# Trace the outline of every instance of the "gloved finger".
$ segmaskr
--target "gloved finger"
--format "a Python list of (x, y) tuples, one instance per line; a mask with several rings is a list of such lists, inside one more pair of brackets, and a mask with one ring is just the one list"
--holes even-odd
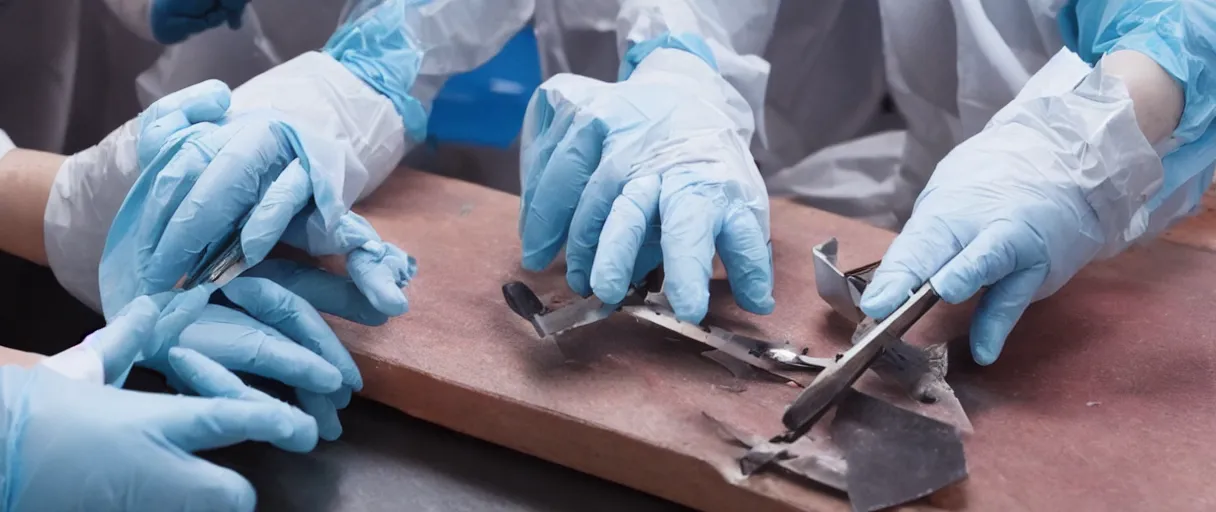
[(244, 15), (244, 5), (248, 4), (249, 0), (220, 0), (220, 5), (223, 5), (227, 15), (227, 22), (230, 28), (234, 30), (241, 28), (241, 16)]
[[(146, 196), (147, 205), (139, 212), (134, 235), (136, 272), (139, 282), (137, 290), (142, 293), (155, 293), (171, 289), (188, 270), (183, 270), (174, 277), (163, 277), (171, 273), (157, 268), (152, 256), (159, 246), (172, 217), (166, 213), (176, 211), (187, 196), (198, 177), (211, 161), (212, 152), (196, 143), (197, 139), (189, 139), (175, 152), (154, 179)], [(197, 254), (203, 249), (195, 249)]]
[(535, 195), (528, 210), (524, 213), (523, 228), (521, 234), (524, 268), (534, 271), (542, 270), (553, 260), (566, 242), (575, 209), (592, 174), (599, 163), (604, 139), (603, 133), (593, 119), (585, 119), (577, 115), (569, 131), (556, 146), (537, 183)]
[(107, 327), (88, 337), (82, 345), (95, 352), (101, 359), (104, 383), (122, 387), (131, 367), (137, 362), (154, 357), (170, 345), (175, 344), (185, 327), (200, 317), (209, 300), (212, 288), (199, 287), (186, 292), (165, 292), (152, 296), (142, 296), (131, 302), (118, 313)]
[(336, 391), (327, 395), (327, 397), (337, 410), (343, 409), (348, 406), (352, 398), (352, 391), (348, 386), (344, 386), (337, 391)]
[[(179, 347), (172, 347), (168, 353), (168, 361), (175, 375), (179, 378), (184, 386), (201, 396), (212, 398), (217, 397), (275, 403), (280, 401), (263, 392), (247, 385), (238, 377), (220, 365), (195, 351)], [(316, 420), (302, 411), (292, 409), (293, 417), (293, 435), (286, 440), (274, 443), (277, 447), (289, 451), (302, 453), (312, 450), (317, 443), (318, 433)]]
[(956, 304), (966, 301), (981, 290), (983, 286), (991, 285), (1022, 268), (1047, 262), (1047, 253), (1038, 249), (1042, 244), (1040, 239), (1032, 235), (1033, 231), (1009, 221), (1000, 221), (986, 227), (955, 256), (930, 278), (934, 289), (946, 302)]
[[(264, 191), (295, 156), (278, 122), (249, 120), (245, 122), (230, 124), (197, 138), (194, 144), (216, 152), (165, 225), (159, 241), (148, 260), (147, 278), (150, 283), (175, 283), (195, 266), (209, 246), (225, 238), (260, 200)], [(306, 205), (308, 197), (289, 199)]]
[(203, 318), (183, 331), (180, 346), (198, 351), (230, 370), (249, 373), (281, 382), (289, 386), (301, 388), (320, 393), (335, 392), (342, 384), (343, 375), (336, 367), (317, 354), (299, 345), (275, 329), (234, 310), (212, 305)]
[(355, 390), (362, 389), (363, 381), (358, 369), (349, 353), (329, 326), (320, 315), (307, 301), (274, 282), (266, 279), (238, 277), (222, 288), (225, 296), (255, 319), (284, 334), (304, 347), (319, 355), (341, 372), (343, 384)]
[(228, 26), (235, 31), (241, 27), (243, 11), (248, 0), (222, 0), (221, 4), (226, 11), (227, 15), (227, 20)]
[(301, 408), (316, 420), (319, 437), (330, 442), (339, 438), (342, 432), (342, 427), (338, 418), (336, 407), (327, 396), (303, 390), (296, 390), (297, 400)]
[(394, 316), (402, 314), (408, 309), (408, 302), (402, 289), (416, 273), (416, 260), (394, 245), (383, 241), (368, 221), (358, 214), (348, 211), (338, 215), (334, 223), (326, 223), (323, 216), (315, 209), (295, 217), (283, 235), (282, 242), (305, 250), (313, 255), (345, 254), (347, 259), (346, 269), (352, 281), (373, 307), (385, 315)]
[(959, 238), (942, 220), (936, 217), (920, 218), (914, 212), (913, 217), (889, 247), (860, 301), (860, 307), (867, 316), (879, 319), (885, 318), (906, 301), (910, 294), (925, 283), (970, 242)]
[(104, 382), (108, 383), (118, 380), (137, 360), (141, 354), (148, 355), (154, 354), (159, 348), (154, 346), (153, 332), (163, 306), (169, 302), (169, 296), (159, 297), (160, 301), (148, 296), (141, 296), (132, 301), (120, 311), (118, 315), (103, 328), (89, 335), (81, 345), (95, 352), (101, 358), (104, 378)]
[[(630, 182), (622, 182), (614, 177), (624, 175), (617, 170), (603, 167), (613, 167), (610, 162), (592, 162), (592, 165), (599, 164), (600, 168), (595, 170), (583, 190), (571, 217), (569, 234), (566, 241), (567, 283), (573, 291), (581, 296), (587, 296), (592, 293), (591, 276), (598, 253), (597, 248), (608, 241), (603, 238), (605, 223), (612, 213), (616, 200), (621, 197)], [(627, 265), (632, 265), (637, 253), (624, 254), (614, 251), (613, 255), (619, 255), (628, 261)], [(649, 184), (655, 191), (655, 201), (657, 201), (658, 180)]]
[(320, 269), (304, 265), (290, 260), (270, 259), (262, 262), (244, 273), (244, 277), (264, 278), (275, 282), (304, 299), (320, 312), (336, 316), (368, 326), (378, 326), (387, 322), (388, 316), (374, 308), (368, 299), (349, 277), (336, 275)]
[(202, 32), (214, 25), (210, 24), (207, 19), (184, 17), (172, 17), (163, 19), (160, 24), (154, 29), (154, 36), (157, 41), (163, 44), (170, 45), (179, 43), (183, 41), (190, 35)]
[(754, 213), (746, 208), (728, 213), (716, 242), (717, 251), (725, 268), (736, 303), (743, 309), (756, 314), (770, 314), (776, 305), (773, 296), (773, 273), (771, 247)]
[(252, 266), (261, 262), (282, 237), (294, 217), (307, 206), (312, 196), (312, 184), (307, 172), (301, 165), (299, 158), (290, 162), (284, 170), (267, 188), (265, 193), (253, 208), (245, 225), (241, 231), (241, 244), (247, 260)]
[(228, 13), (224, 11), (213, 11), (207, 13), (205, 17), (207, 28), (210, 29), (218, 26), (224, 23), (228, 20)]
[(189, 290), (178, 292), (165, 292), (173, 298), (161, 310), (160, 316), (155, 323), (154, 333), (157, 344), (156, 350), (147, 354), (149, 356), (158, 352), (167, 344), (176, 343), (185, 328), (200, 318), (216, 288), (213, 284), (205, 283)]
[[(141, 150), (144, 144), (149, 144), (158, 148), (170, 133), (194, 123), (217, 121), (223, 117), (229, 108), (231, 100), (231, 90), (223, 81), (210, 79), (172, 93), (154, 102), (139, 116), (141, 132), (139, 144)], [(149, 134), (149, 129), (152, 124), (167, 117), (172, 114), (180, 115), (175, 123), (166, 123)]]
[(217, 0), (175, 0), (166, 2), (162, 0), (158, 2), (161, 6), (167, 12), (177, 16), (199, 18), (219, 7)]
[[(573, 107), (567, 105), (560, 114), (547, 100), (549, 92), (542, 88), (534, 93), (525, 114), (525, 135), (521, 143), (520, 161), (521, 179), (521, 202), (519, 220), (519, 230), (522, 238), (527, 219), (526, 212), (530, 211), (537, 187), (558, 144), (567, 133), (574, 120)], [(529, 129), (534, 130), (535, 134), (530, 137), (526, 136)]]
[(347, 270), (355, 285), (378, 311), (390, 316), (399, 316), (408, 311), (408, 300), (402, 288), (413, 278), (418, 268), (414, 259), (393, 244), (385, 242), (370, 241), (347, 255)]
[[(661, 182), (658, 175), (648, 175), (629, 181), (615, 198), (601, 229), (596, 229), (599, 248), (592, 248), (594, 259), (590, 269), (590, 286), (596, 296), (606, 303), (615, 304), (622, 301), (629, 288), (634, 282), (634, 268), (649, 232), (657, 235), (658, 229), (651, 225), (657, 224), (659, 198), (661, 189)], [(568, 268), (574, 268), (576, 264), (570, 258), (572, 253), (567, 250)]]
[(181, 504), (161, 503), (156, 505), (164, 510), (177, 509), (218, 510), (253, 512), (256, 506), (256, 493), (249, 481), (234, 471), (217, 465), (195, 456), (186, 456), (179, 453), (163, 453), (162, 457), (169, 459), (156, 464), (157, 471), (151, 472), (150, 481), (143, 483), (162, 490), (166, 496), (172, 496), (179, 500)]
[(1040, 265), (1014, 272), (990, 287), (979, 301), (970, 330), (970, 341), (973, 358), (978, 364), (987, 365), (994, 363), (1002, 350), (1008, 336), (1047, 277), (1048, 269), (1046, 265)]
[(702, 190), (699, 175), (687, 171), (675, 170), (664, 174), (660, 202), (661, 240), (665, 273), (664, 291), (678, 319), (698, 324), (707, 312), (709, 296), (709, 281), (712, 276), (715, 238), (720, 229), (720, 208), (710, 196), (715, 192)]
[(282, 402), (277, 403), (223, 398), (206, 398), (177, 395), (153, 395), (159, 403), (154, 405), (157, 414), (153, 418), (153, 430), (157, 430), (169, 442), (188, 452), (220, 448), (246, 441), (258, 441), (278, 444), (285, 443), (296, 436), (297, 416), (292, 407)]

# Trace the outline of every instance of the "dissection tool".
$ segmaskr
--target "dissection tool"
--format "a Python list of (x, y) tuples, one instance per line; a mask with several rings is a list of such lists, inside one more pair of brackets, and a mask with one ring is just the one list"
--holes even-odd
[(859, 325), (860, 340), (840, 357), (826, 367), (786, 410), (782, 420), (787, 429), (786, 439), (793, 440), (805, 434), (811, 427), (887, 349), (899, 343), (900, 337), (936, 303), (939, 297), (927, 282), (892, 314), (879, 322), (865, 317)]
[[(946, 369), (944, 345), (925, 350), (902, 342), (901, 338), (939, 299), (929, 283), (922, 286), (893, 314), (881, 320), (867, 319), (857, 306), (878, 262), (844, 273), (835, 268), (837, 244), (834, 239), (814, 248), (817, 291), (836, 313), (857, 324), (850, 349), (834, 357), (812, 357), (807, 349), (785, 342), (766, 341), (710, 326), (678, 321), (661, 290), (662, 274), (660, 269), (629, 290), (620, 304), (606, 304), (593, 296), (580, 299), (551, 310), (524, 283), (512, 282), (502, 286), (505, 299), (514, 312), (529, 321), (541, 338), (555, 340), (574, 330), (609, 318), (618, 312), (660, 327), (713, 348), (704, 355), (727, 367), (738, 377), (750, 371), (806, 387), (787, 408), (782, 418), (786, 432), (770, 437), (744, 432), (709, 418), (728, 439), (749, 448), (739, 460), (739, 471), (745, 476), (771, 467), (848, 493), (854, 510), (875, 510), (920, 498), (964, 478), (967, 473), (960, 434), (972, 427), (943, 377)], [(882, 399), (852, 389), (868, 368), (906, 392), (906, 396), (884, 390)], [(833, 408), (832, 422), (810, 437), (806, 435)], [(812, 381), (806, 375), (819, 372)]]
[(182, 284), (181, 289), (190, 289), (204, 283), (213, 283), (221, 287), (226, 284), (249, 268), (241, 245), (240, 234), (245, 222), (242, 222), (237, 229), (220, 241), (209, 245), (199, 262), (186, 277)]
[(734, 333), (717, 327), (694, 324), (678, 320), (665, 297), (659, 291), (662, 280), (661, 268), (647, 276), (642, 282), (630, 289), (620, 304), (605, 304), (594, 296), (578, 299), (557, 309), (548, 309), (530, 288), (519, 282), (512, 282), (503, 286), (503, 293), (509, 307), (518, 315), (530, 321), (540, 337), (551, 340), (567, 332), (608, 318), (618, 312), (663, 328), (708, 346), (713, 350), (704, 355), (729, 369), (738, 376), (746, 375), (750, 371), (756, 371), (784, 380), (801, 384), (808, 380), (794, 372), (817, 371), (831, 363), (831, 358), (819, 358), (806, 355), (806, 350), (788, 343), (768, 341)]

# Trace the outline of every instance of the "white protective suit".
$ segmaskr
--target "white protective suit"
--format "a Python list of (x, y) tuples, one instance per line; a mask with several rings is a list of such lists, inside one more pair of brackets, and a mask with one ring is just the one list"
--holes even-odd
[[(725, 0), (699, 1), (678, 1), (672, 5), (691, 6), (694, 12), (717, 26), (713, 33), (730, 49), (714, 51), (719, 60), (739, 61), (737, 69), (723, 69), (728, 78), (752, 104), (761, 128), (757, 140), (766, 139), (769, 143), (752, 145), (762, 169), (772, 172), (786, 167), (815, 150), (899, 122), (893, 114), (880, 112), (885, 91), (880, 33), (873, 29), (879, 21), (877, 3), (871, 0), (800, 3), (775, 0), (741, 3)], [(167, 49), (155, 65), (140, 76), (136, 87), (142, 104), (147, 105), (166, 94), (208, 78), (220, 78), (234, 87), (266, 70), (305, 51), (319, 47), (342, 18), (335, 2), (324, 0), (262, 0), (247, 7), (244, 26), (237, 32), (222, 27), (196, 36), (182, 44)], [(510, 1), (514, 9), (528, 9), (523, 17), (482, 16), (462, 21), (470, 34), (490, 32), (494, 41), (523, 27), (515, 21), (533, 14), (544, 76), (569, 71), (609, 81), (616, 80), (619, 41), (626, 39), (639, 16), (636, 10), (622, 22), (619, 37), (617, 15), (625, 4), (644, 5), (662, 2), (571, 0)], [(428, 83), (435, 91), (448, 75), (472, 68), (464, 64), (436, 72), (425, 66), (412, 94), (427, 104), (434, 97), (418, 90)], [(479, 64), (498, 51), (494, 46), (462, 61)], [(773, 80), (769, 80), (769, 66), (764, 60), (773, 63)], [(642, 27), (640, 35), (654, 28)], [(731, 60), (725, 53), (741, 56)]]
[(140, 109), (129, 86), (135, 76), (155, 60), (160, 46), (141, 39), (124, 28), (102, 2), (75, 0), (0, 1), (0, 70), (4, 77), (0, 82), (0, 125), (19, 147), (68, 154), (95, 143), (111, 129), (133, 116)]
[[(616, 80), (620, 52), (628, 41), (637, 41), (685, 21), (689, 12), (698, 22), (694, 30), (708, 41), (726, 79), (748, 100), (758, 123), (752, 146), (771, 195), (797, 197), (814, 206), (892, 229), (903, 223), (937, 162), (954, 146), (978, 132), (1063, 46), (1055, 16), (1066, 0), (920, 0), (827, 0), (811, 2), (696, 0), (532, 0), (513, 2), (510, 9), (531, 9), (545, 77), (568, 71), (608, 81)], [(138, 89), (143, 104), (208, 77), (225, 79), (233, 86), (296, 54), (319, 46), (341, 17), (333, 3), (322, 0), (263, 0), (249, 7), (242, 30), (215, 29), (168, 50), (152, 69), (139, 76)], [(490, 34), (486, 41), (500, 41), (519, 28), (518, 17), (470, 15), (448, 25), (451, 33)], [(460, 55), (461, 66), (446, 66), (439, 72), (425, 68), (413, 92), (427, 105), (446, 76), (484, 61), (498, 49), (468, 47), (476, 58)], [(1079, 78), (1084, 63), (1065, 54), (1051, 72)], [(883, 109), (885, 96), (893, 99), (906, 130), (877, 132), (902, 124)], [(431, 67), (441, 57), (427, 58)]]

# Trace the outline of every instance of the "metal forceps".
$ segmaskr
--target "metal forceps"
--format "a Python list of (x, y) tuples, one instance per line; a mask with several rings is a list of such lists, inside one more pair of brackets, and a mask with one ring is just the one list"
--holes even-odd
[(231, 281), (249, 268), (241, 243), (240, 235), (248, 216), (238, 226), (238, 228), (219, 241), (208, 246), (203, 256), (192, 270), (187, 275), (181, 287), (184, 291), (205, 283), (213, 283), (220, 287)]

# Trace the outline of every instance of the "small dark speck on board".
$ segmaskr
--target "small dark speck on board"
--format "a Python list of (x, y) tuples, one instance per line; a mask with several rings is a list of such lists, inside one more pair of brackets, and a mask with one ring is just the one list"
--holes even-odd
[(470, 203), (466, 203), (461, 206), (460, 215), (462, 217), (466, 216), (472, 212), (474, 208), (473, 204)]

